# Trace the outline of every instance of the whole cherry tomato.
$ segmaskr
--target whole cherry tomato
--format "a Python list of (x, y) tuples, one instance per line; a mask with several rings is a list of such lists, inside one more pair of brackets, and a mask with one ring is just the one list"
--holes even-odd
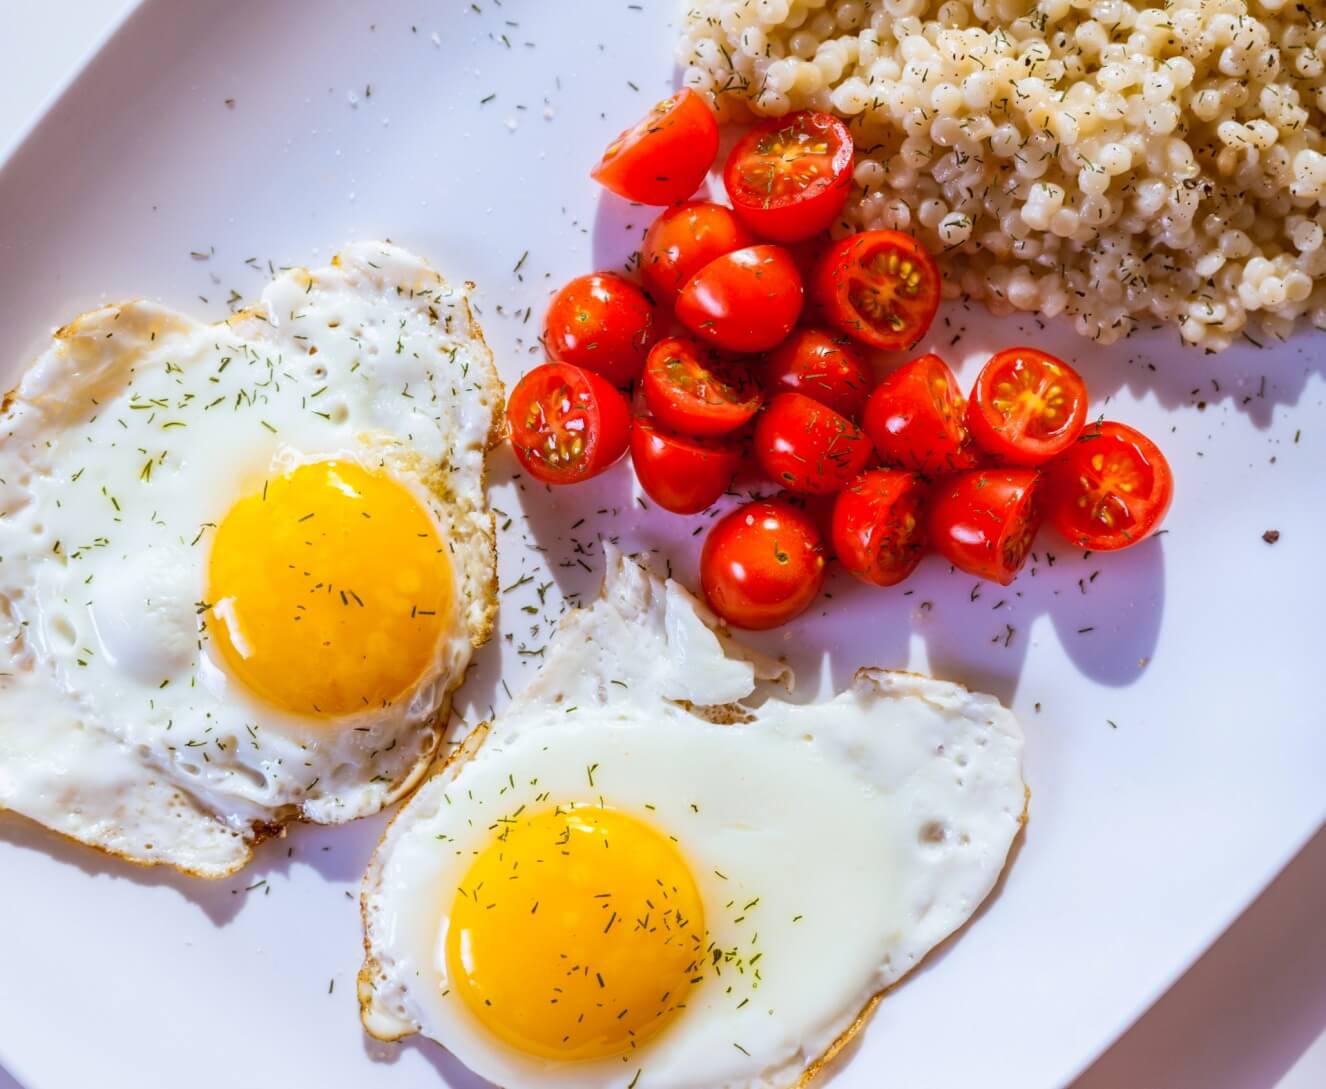
[(715, 116), (702, 97), (688, 87), (656, 104), (640, 122), (621, 133), (608, 147), (590, 174), (595, 180), (625, 199), (649, 205), (670, 205), (689, 198), (703, 181), (717, 153), (719, 136)]
[(759, 245), (731, 252), (710, 262), (690, 278), (679, 294), (675, 308), (676, 316), (694, 335), (728, 350), (747, 353), (765, 351), (780, 343), (793, 329), (803, 306), (804, 292), (800, 276), (790, 255), (779, 246)]
[(666, 427), (681, 433), (699, 436), (715, 436), (736, 430), (752, 418), (762, 404), (762, 394), (748, 367), (740, 363), (720, 359), (714, 351), (687, 337), (671, 337), (657, 343), (649, 354), (643, 378), (644, 398), (651, 412)]
[(640, 272), (650, 290), (660, 302), (671, 304), (689, 279), (711, 261), (728, 253), (751, 246), (755, 241), (730, 209), (712, 202), (694, 201), (664, 209), (647, 231), (641, 251)]
[(1010, 584), (1025, 560), (1043, 516), (1038, 494), (1040, 479), (1039, 471), (1029, 468), (993, 468), (970, 470), (947, 477), (937, 484), (930, 510), (929, 533), (933, 546), (954, 566), (970, 574), (1004, 584)]
[(871, 456), (871, 446), (865, 435), (856, 425), (827, 406), (798, 393), (783, 393), (774, 397), (758, 420), (755, 433), (755, 452), (762, 468), (770, 479), (796, 493), (819, 494), (835, 492), (864, 469)]
[(782, 500), (760, 500), (735, 509), (714, 524), (707, 537), (701, 554), (701, 582), (705, 597), (714, 612), (734, 626), (751, 629), (764, 629), (779, 626), (803, 612), (817, 596), (824, 579), (825, 554), (819, 532), (806, 513)]
[(821, 260), (812, 289), (822, 307), (826, 319), (838, 330), (872, 347), (885, 350), (911, 349), (928, 331), (934, 319), (940, 299), (940, 275), (932, 257), (913, 237), (893, 230), (876, 230), (848, 236), (831, 245)]
[(630, 410), (624, 395), (596, 372), (564, 363), (546, 363), (525, 374), (512, 391), (506, 408), (511, 443), (520, 463), (534, 478), (553, 485), (580, 482), (602, 472), (625, 454), (630, 427)]
[(615, 273), (598, 272), (573, 279), (554, 296), (545, 319), (545, 347), (553, 359), (583, 367), (601, 374), (617, 385), (625, 385), (639, 374), (650, 347), (658, 337), (655, 308), (639, 287)]
[(929, 354), (903, 365), (890, 373), (870, 395), (864, 412), (863, 425), (883, 463), (924, 472), (931, 475), (971, 467), (976, 460), (969, 443), (964, 421), (965, 407), (956, 379), (946, 364), (937, 355)]
[(1077, 546), (1094, 551), (1116, 550), (1136, 544), (1156, 531), (1165, 517), (1173, 496), (1173, 478), (1168, 462), (1155, 443), (1140, 432), (1122, 423), (1106, 421), (1088, 425), (1068, 451), (1047, 467), (1048, 518), (1057, 531)]
[(659, 506), (674, 513), (693, 514), (709, 508), (727, 489), (742, 459), (742, 449), (734, 442), (699, 438), (674, 434), (661, 430), (649, 417), (635, 419), (631, 435), (631, 451), (636, 474), (643, 489)]
[(902, 581), (914, 570), (924, 553), (927, 540), (927, 505), (930, 487), (919, 474), (892, 469), (879, 469), (862, 473), (838, 494), (832, 519), (832, 539), (835, 553), (846, 569), (860, 580), (880, 586), (890, 586)]
[(872, 386), (872, 376), (860, 353), (841, 335), (834, 335), (814, 327), (803, 327), (796, 330), (769, 355), (764, 370), (766, 388), (770, 393), (795, 392), (811, 397), (851, 420), (859, 420)]
[(1088, 398), (1084, 381), (1066, 362), (1033, 348), (1018, 347), (996, 353), (980, 372), (967, 407), (967, 426), (975, 442), (983, 449), (1008, 464), (1035, 465), (1048, 461), (1070, 447), (1085, 425)]

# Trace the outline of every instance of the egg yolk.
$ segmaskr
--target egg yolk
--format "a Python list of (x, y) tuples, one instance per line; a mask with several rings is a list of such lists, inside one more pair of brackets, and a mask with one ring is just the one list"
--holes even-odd
[(216, 528), (208, 566), (207, 629), (226, 669), (256, 694), (275, 705), (300, 714), (339, 715), (382, 706), (409, 692), (432, 662), (451, 610), (451, 569), (433, 519), (407, 487), (392, 478), (349, 461), (329, 460), (306, 464), (266, 482), (262, 491), (237, 501)]
[(584, 1060), (619, 1054), (654, 1036), (682, 1008), (701, 968), (705, 938), (703, 907), (690, 871), (673, 841), (634, 817), (598, 805), (556, 809), (500, 825), (499, 836), (476, 857), (456, 894), (445, 939), (446, 968), (450, 983), (481, 1023), (502, 1040), (526, 1053), (558, 1060)]

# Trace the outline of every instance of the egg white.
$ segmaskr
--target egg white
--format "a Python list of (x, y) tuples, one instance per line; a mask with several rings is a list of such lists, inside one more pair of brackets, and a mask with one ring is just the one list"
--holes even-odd
[[(369, 1033), (385, 1040), (420, 1032), (441, 1043), (481, 1076), (509, 1089), (776, 1089), (796, 1085), (853, 1029), (877, 996), (972, 915), (994, 886), (1025, 813), (1021, 728), (996, 699), (922, 676), (862, 669), (848, 690), (817, 704), (751, 699), (759, 680), (786, 679), (786, 671), (726, 639), (705, 609), (678, 585), (655, 579), (607, 546), (604, 596), (590, 608), (571, 615), (556, 635), (538, 678), (492, 726), (476, 731), (449, 764), (421, 787), (390, 825), (363, 881), (366, 961), (360, 977), (361, 1016)], [(735, 954), (707, 970), (680, 1014), (655, 1037), (623, 1057), (562, 1065), (520, 1053), (487, 1032), (448, 981), (443, 942), (447, 913), (474, 855), (488, 846), (498, 819), (543, 807), (602, 802), (675, 837), (701, 893), (709, 942)]]
[[(64, 327), (4, 402), (0, 425), (0, 804), (83, 842), (138, 862), (169, 864), (204, 877), (222, 876), (246, 862), (257, 839), (292, 819), (334, 823), (375, 812), (416, 783), (435, 751), (451, 693), (491, 628), (495, 607), (495, 533), (484, 490), (485, 453), (497, 436), (503, 392), (463, 288), (452, 287), (422, 260), (391, 244), (352, 244), (327, 269), (286, 271), (268, 285), (258, 305), (214, 326), (141, 300), (92, 311)], [(417, 687), (391, 706), (328, 722), (290, 714), (260, 702), (227, 677), (200, 626), (210, 534), (234, 503), (301, 462), (349, 458), (406, 486), (430, 514), (450, 555), (455, 615)]]

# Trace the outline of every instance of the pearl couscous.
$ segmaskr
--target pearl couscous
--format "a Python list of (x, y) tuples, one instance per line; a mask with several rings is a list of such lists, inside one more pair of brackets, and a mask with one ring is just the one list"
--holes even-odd
[(1326, 138), (1326, 4), (1320, 0), (1176, 0), (1164, 5), (1104, 0), (688, 0), (678, 55), (688, 85), (710, 96), (723, 119), (812, 107), (848, 118), (858, 148), (854, 190), (834, 233), (887, 227), (914, 233), (944, 259), (946, 294), (981, 297), (996, 314), (1017, 310), (1071, 315), (1079, 332), (1105, 344), (1158, 321), (1176, 325), (1184, 341), (1216, 351), (1229, 345), (1254, 318), (1266, 333), (1283, 339), (1301, 315), (1326, 329)]

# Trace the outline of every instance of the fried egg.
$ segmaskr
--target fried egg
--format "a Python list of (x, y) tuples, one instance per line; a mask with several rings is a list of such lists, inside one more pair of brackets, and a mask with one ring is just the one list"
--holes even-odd
[(104, 307), (66, 325), (2, 404), (0, 436), (0, 804), (77, 840), (140, 863), (165, 863), (206, 878), (226, 875), (246, 863), (256, 841), (292, 819), (331, 823), (372, 814), (417, 783), (437, 748), (451, 694), (495, 616), (495, 531), (484, 491), (485, 454), (496, 437), (503, 391), (465, 296), (420, 259), (393, 245), (368, 241), (350, 246), (327, 269), (286, 271), (269, 284), (257, 305), (213, 326), (143, 300)]
[(769, 690), (787, 671), (731, 641), (709, 612), (675, 582), (658, 580), (607, 546), (605, 590), (595, 605), (570, 615), (550, 645), (539, 676), (490, 726), (480, 726), (402, 808), (384, 835), (364, 879), (362, 896), (366, 956), (358, 984), (362, 1018), (368, 1033), (385, 1041), (423, 1032), (487, 1080), (510, 1089), (778, 1089), (802, 1084), (862, 1025), (880, 995), (971, 916), (995, 885), (1025, 815), (1021, 728), (994, 697), (912, 674), (863, 668), (847, 690), (820, 702), (798, 705)]

